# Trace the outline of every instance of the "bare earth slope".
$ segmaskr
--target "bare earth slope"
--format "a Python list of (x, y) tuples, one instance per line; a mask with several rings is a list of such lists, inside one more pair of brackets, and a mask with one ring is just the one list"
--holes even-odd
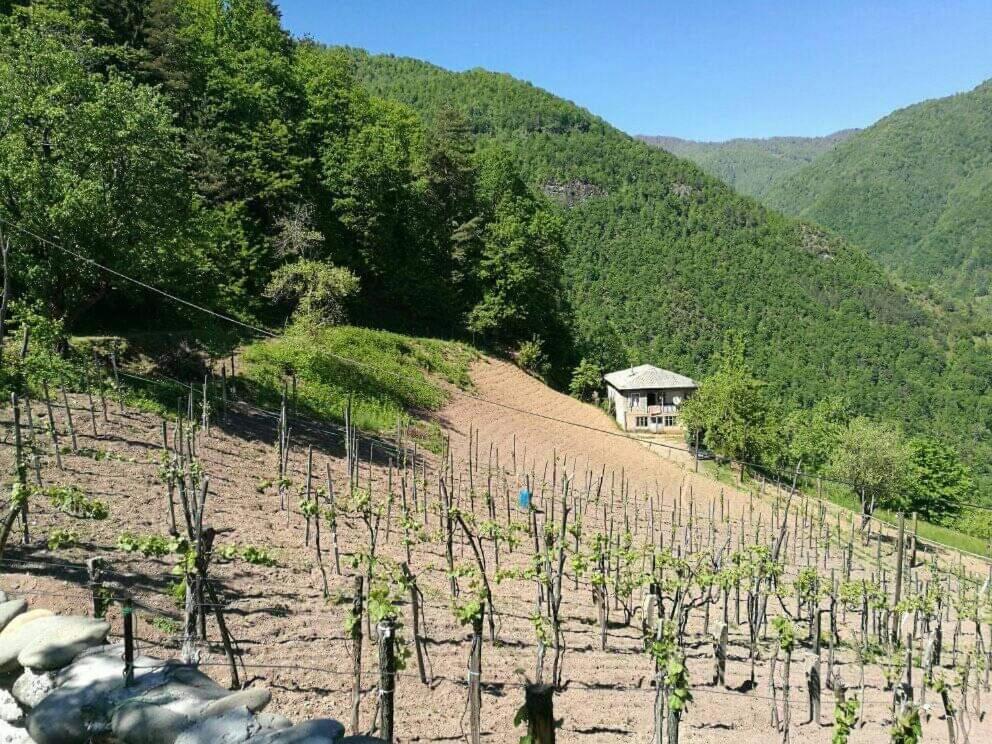
[[(273, 689), (272, 709), (295, 718), (330, 715), (348, 722), (351, 697), (351, 643), (346, 639), (345, 620), (353, 584), (349, 556), (371, 544), (365, 525), (353, 512), (338, 516), (342, 575), (335, 570), (328, 523), (322, 523), (323, 558), (329, 577), (330, 599), (323, 599), (313, 544), (305, 545), (306, 521), (298, 510), (297, 488), (305, 481), (307, 445), (313, 445), (314, 488), (323, 484), (328, 465), (342, 507), (347, 483), (340, 434), (326, 423), (315, 427), (294, 419), (290, 467), (293, 482), (284, 512), (276, 489), (259, 482), (275, 478), (277, 458), (272, 418), (243, 405), (198, 440), (197, 450), (210, 485), (205, 522), (221, 531), (217, 545), (266, 547), (274, 552), (276, 566), (216, 559), (215, 576), (226, 617), (241, 650), (248, 680)], [(584, 516), (584, 531), (605, 530), (600, 511), (614, 504), (608, 519), (623, 523), (621, 475), (629, 480), (627, 517), (639, 544), (650, 530), (669, 545), (673, 509), (680, 486), (687, 511), (690, 487), (699, 525), (722, 490), (735, 520), (751, 499), (692, 472), (690, 462), (665, 458), (640, 443), (619, 437), (610, 419), (598, 410), (551, 391), (505, 362), (485, 358), (472, 369), (476, 394), (518, 408), (580, 423), (589, 428), (576, 428), (456, 395), (437, 416), (451, 434), (456, 474), (447, 478), (461, 508), (485, 520), (483, 497), (488, 479), (497, 504), (515, 501), (516, 484), (532, 473), (535, 486), (570, 473), (576, 492), (605, 471), (602, 498)], [(156, 417), (110, 404), (106, 422), (97, 410), (95, 436), (84, 396), (71, 399), (80, 452), (63, 454), (63, 470), (57, 469), (43, 424), (44, 405), (33, 403), (34, 445), (43, 485), (73, 485), (106, 502), (111, 515), (104, 521), (80, 520), (54, 510), (43, 495), (32, 497), (27, 545), (15, 532), (0, 568), (0, 589), (56, 611), (86, 612), (91, 602), (84, 567), (86, 559), (98, 554), (106, 560), (110, 577), (148, 609), (139, 609), (139, 648), (156, 656), (178, 654), (178, 609), (165, 592), (177, 556), (149, 559), (116, 548), (121, 532), (167, 534), (166, 492), (160, 480), (161, 422)], [(611, 605), (607, 650), (600, 650), (596, 614), (586, 578), (575, 587), (569, 573), (563, 603), (565, 642), (564, 687), (555, 698), (555, 715), (563, 720), (559, 742), (648, 741), (653, 727), (653, 667), (642, 646), (639, 613), (625, 626), (622, 612)], [(421, 685), (413, 658), (396, 682), (396, 730), (400, 741), (457, 741), (468, 731), (465, 681), (471, 633), (453, 619), (439, 527), (437, 462), (430, 456), (414, 503), (413, 478), (408, 478), (406, 496), (422, 522), (424, 495), (428, 496), (427, 541), (412, 545), (410, 563), (426, 598), (424, 634), (433, 678), (430, 686)], [(769, 724), (768, 662), (773, 646), (763, 645), (756, 690), (746, 694), (735, 691), (747, 678), (745, 629), (732, 624), (726, 688), (708, 686), (714, 660), (701, 617), (693, 616), (688, 664), (695, 697), (682, 724), (685, 742), (781, 741)], [(533, 624), (534, 582), (511, 578), (494, 586), (498, 644), (484, 643), (482, 725), (484, 741), (516, 743), (522, 732), (512, 721), (523, 700), (523, 673), (533, 677), (536, 648)], [(377, 554), (405, 561), (400, 520), (401, 475), (389, 472), (388, 450), (363, 439), (358, 489), (369, 488), (384, 513)], [(883, 691), (879, 665), (866, 666), (866, 726), (855, 734), (860, 742), (887, 742), (889, 692)], [(830, 727), (806, 725), (801, 650), (792, 666), (793, 736), (826, 744), (832, 735)], [(376, 703), (377, 661), (374, 641), (365, 638), (361, 727), (369, 729)], [(226, 664), (211, 617), (203, 657), (207, 671), (226, 683)], [(530, 538), (526, 534), (512, 553), (501, 547), (501, 568), (523, 568), (530, 564)], [(0, 452), (6, 474), (13, 465), (10, 406), (0, 413), (4, 437)], [(838, 648), (838, 670), (849, 685), (857, 684), (858, 670), (847, 645)], [(50, 550), (45, 541), (57, 527), (76, 531), (77, 545)], [(469, 428), (480, 452), (473, 464), (475, 499), (469, 497), (467, 465)], [(756, 498), (748, 532), (769, 523), (770, 505)], [(992, 724), (975, 719), (971, 741), (992, 740)], [(454, 552), (457, 563), (471, 563), (472, 552), (456, 533)], [(924, 728), (928, 741), (944, 736), (945, 724), (934, 717)], [(64, 412), (55, 407), (61, 446), (70, 445)], [(499, 448), (501, 470), (489, 467), (489, 444)], [(825, 693), (822, 721), (833, 721), (832, 697)], [(409, 604), (402, 604), (403, 636), (410, 638)], [(733, 524), (720, 523), (715, 533), (738, 539)], [(522, 527), (527, 516), (512, 505), (506, 514)], [(109, 611), (115, 636), (121, 632), (119, 607)], [(840, 570), (839, 550), (835, 550), (823, 571)], [(973, 626), (965, 622), (962, 646), (972, 643)], [(850, 621), (840, 629), (846, 644), (853, 638)], [(657, 511), (649, 522), (647, 494), (652, 494)], [(883, 560), (891, 561), (890, 538), (883, 543)], [(486, 541), (487, 564), (494, 565), (493, 545)], [(375, 459), (370, 467), (365, 453), (370, 445)], [(863, 570), (859, 553), (854, 576)], [(513, 472), (514, 436), (518, 463)], [(495, 521), (506, 524), (502, 509)]]

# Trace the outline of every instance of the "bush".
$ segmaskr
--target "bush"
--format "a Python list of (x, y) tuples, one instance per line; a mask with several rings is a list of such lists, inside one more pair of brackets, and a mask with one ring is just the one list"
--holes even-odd
[(570, 383), (569, 390), (571, 395), (581, 400), (590, 400), (594, 394), (602, 388), (602, 368), (596, 363), (583, 359), (575, 369)]
[(543, 348), (543, 343), (540, 338), (536, 336), (530, 340), (521, 343), (516, 354), (516, 363), (523, 369), (538, 378), (544, 381), (550, 371), (550, 365)]

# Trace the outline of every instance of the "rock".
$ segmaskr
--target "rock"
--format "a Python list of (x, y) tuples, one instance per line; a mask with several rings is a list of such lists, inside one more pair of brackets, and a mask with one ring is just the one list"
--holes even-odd
[(201, 716), (205, 718), (222, 715), (229, 711), (244, 708), (253, 713), (260, 711), (267, 706), (271, 699), (271, 692), (264, 688), (254, 688), (236, 692), (210, 703), (203, 709)]
[(336, 720), (330, 719), (316, 719), (278, 731), (265, 733), (252, 739), (255, 744), (337, 744), (344, 735), (344, 726)]
[(173, 744), (181, 733), (193, 724), (193, 720), (187, 715), (173, 711), (163, 705), (149, 704), (136, 699), (124, 702), (114, 713), (111, 720), (111, 728), (115, 737), (126, 744)]
[(55, 675), (50, 672), (43, 672), (37, 673), (27, 668), (17, 679), (12, 686), (12, 692), (17, 701), (26, 708), (31, 709), (38, 705), (55, 687)]
[(49, 624), (45, 636), (36, 636), (34, 640), (22, 649), (17, 658), (21, 666), (38, 670), (50, 670), (62, 668), (70, 663), (80, 652), (104, 642), (110, 629), (109, 622), (80, 617), (53, 617), (36, 620), (23, 626), (22, 630), (27, 631), (41, 624)]
[(14, 617), (0, 632), (0, 638), (13, 633), (23, 625), (40, 618), (54, 616), (51, 611), (42, 608), (27, 611)]
[[(89, 650), (79, 656), (73, 664), (57, 673), (55, 678), (56, 688), (29, 713), (27, 720), (28, 731), (38, 744), (84, 744), (99, 735), (110, 731), (110, 718), (116, 705), (164, 685), (169, 681), (176, 665), (145, 656), (135, 658), (135, 680), (132, 686), (125, 688), (123, 684), (123, 647), (117, 644)], [(226, 693), (222, 690), (216, 697), (221, 697)]]
[(377, 737), (362, 735), (354, 735), (345, 737), (339, 740), (338, 744), (388, 744), (385, 740)]
[(4, 603), (4, 602), (8, 601), (8, 597), (4, 591), (0, 590), (0, 603)]
[(4, 721), (0, 721), (0, 744), (35, 744), (25, 729), (18, 728)]
[(23, 711), (11, 693), (6, 690), (0, 689), (0, 720), (9, 723), (21, 723), (23, 719)]
[(270, 730), (280, 730), (288, 728), (293, 725), (291, 720), (281, 715), (272, 713), (260, 713), (256, 715), (256, 719), (263, 729)]
[(242, 707), (226, 711), (223, 715), (205, 719), (182, 732), (175, 740), (175, 744), (240, 744), (247, 741), (260, 731), (261, 727), (252, 714), (247, 708)]
[(77, 655), (88, 647), (102, 643), (109, 631), (109, 623), (78, 616), (52, 616), (39, 618), (23, 625), (9, 635), (0, 636), (0, 672), (11, 671), (19, 666), (29, 666), (39, 669), (52, 669), (67, 665)]
[(8, 623), (27, 609), (27, 602), (23, 599), (17, 599), (15, 600), (5, 600), (0, 606), (0, 629), (4, 628)]

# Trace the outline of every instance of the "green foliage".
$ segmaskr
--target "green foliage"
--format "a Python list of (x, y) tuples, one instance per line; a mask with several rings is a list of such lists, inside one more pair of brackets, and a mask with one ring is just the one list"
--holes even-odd
[(241, 558), (246, 562), (253, 565), (259, 565), (269, 567), (276, 566), (277, 562), (270, 550), (264, 547), (260, 547), (251, 545), (246, 545), (241, 547), (240, 554)]
[(569, 391), (572, 396), (582, 400), (590, 400), (594, 394), (603, 387), (603, 371), (600, 365), (587, 359), (582, 359), (579, 365), (574, 369), (569, 387)]
[(796, 641), (796, 632), (793, 623), (786, 616), (776, 616), (772, 621), (772, 626), (776, 633), (779, 644), (781, 648), (784, 652), (788, 653), (794, 650)]
[(856, 698), (846, 699), (835, 706), (835, 721), (831, 740), (831, 744), (847, 744), (854, 727), (858, 720), (859, 700)]
[(922, 741), (922, 727), (919, 708), (913, 704), (909, 704), (906, 710), (898, 712), (890, 730), (890, 741), (894, 744), (917, 744)]
[(516, 362), (521, 368), (542, 380), (546, 379), (550, 369), (550, 365), (541, 338), (534, 337), (520, 344), (516, 353)]
[(56, 509), (60, 511), (75, 517), (85, 519), (102, 520), (107, 518), (109, 511), (105, 503), (97, 499), (88, 497), (75, 485), (68, 486), (51, 486), (44, 489), (45, 494)]
[(863, 417), (852, 419), (841, 433), (838, 446), (835, 450), (829, 466), (830, 475), (850, 484), (857, 494), (865, 494), (863, 507), (869, 515), (876, 506), (905, 508), (905, 493), (909, 483), (908, 471), (909, 455), (905, 442), (900, 432), (892, 426), (873, 422)]
[(346, 269), (332, 266), (320, 261), (302, 259), (277, 268), (273, 273), (265, 290), (266, 296), (278, 300), (292, 300), (297, 303), (293, 313), (294, 321), (305, 326), (342, 323), (345, 318), (344, 302), (358, 291), (359, 283), (357, 277)]
[(699, 142), (672, 137), (638, 136), (641, 140), (693, 162), (704, 171), (726, 183), (740, 193), (759, 198), (778, 183), (799, 170), (855, 133), (855, 130), (844, 130), (822, 137), (774, 137), (761, 139), (741, 138), (720, 142)]
[(867, 249), (874, 256), (906, 278), (922, 285), (937, 285), (959, 299), (987, 298), (990, 289), (992, 226), (986, 207), (992, 191), (992, 84), (985, 82), (968, 92), (924, 102), (895, 111), (780, 182), (765, 195), (770, 205), (806, 217), (834, 230)]
[(159, 535), (155, 534), (145, 535), (135, 535), (129, 532), (124, 532), (118, 537), (117, 548), (125, 552), (139, 552), (146, 557), (160, 557), (171, 554), (185, 554), (189, 549), (189, 544), (186, 538)]
[(969, 468), (963, 464), (954, 449), (944, 443), (929, 437), (914, 437), (908, 443), (911, 484), (906, 495), (907, 508), (918, 512), (927, 520), (946, 523), (960, 511), (962, 503), (973, 501), (975, 485)]
[(730, 337), (725, 343), (714, 374), (702, 380), (698, 392), (682, 404), (681, 415), (684, 425), (690, 433), (701, 433), (703, 443), (715, 452), (737, 460), (756, 461), (768, 455), (770, 445), (776, 435), (771, 417), (771, 408), (765, 396), (763, 383), (754, 377), (744, 357), (744, 343), (739, 337)]
[(79, 536), (77, 532), (70, 528), (54, 528), (48, 532), (47, 539), (47, 545), (49, 550), (58, 550), (64, 548), (70, 548), (76, 546), (79, 540)]
[(244, 352), (244, 373), (263, 402), (275, 404), (281, 395), (284, 381), (291, 370), (295, 370), (297, 378), (297, 406), (318, 416), (342, 421), (350, 397), (352, 401), (353, 424), (367, 431), (394, 431), (398, 421), (408, 423), (410, 410), (436, 410), (448, 399), (438, 379), (463, 387), (468, 386), (468, 367), (475, 355), (468, 347), (455, 343), (405, 337), (401, 335), (352, 327), (302, 328), (294, 325), (281, 337), (252, 344)]

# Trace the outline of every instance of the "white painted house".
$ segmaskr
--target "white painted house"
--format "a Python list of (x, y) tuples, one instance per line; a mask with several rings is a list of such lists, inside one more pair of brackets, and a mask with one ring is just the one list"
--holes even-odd
[(626, 431), (636, 430), (657, 432), (677, 430), (681, 428), (678, 412), (680, 406), (698, 387), (695, 381), (678, 373), (645, 364), (604, 375), (608, 397), (612, 404), (618, 424)]

